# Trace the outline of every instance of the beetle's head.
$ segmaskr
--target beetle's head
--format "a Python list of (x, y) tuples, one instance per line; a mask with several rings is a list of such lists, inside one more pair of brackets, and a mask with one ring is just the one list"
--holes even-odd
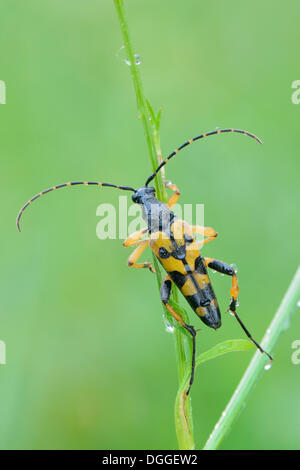
[(132, 196), (132, 199), (134, 203), (140, 204), (144, 202), (145, 200), (146, 199), (155, 197), (156, 193), (155, 194), (155, 189), (154, 187), (150, 187), (142, 186), (144, 187), (137, 188)]

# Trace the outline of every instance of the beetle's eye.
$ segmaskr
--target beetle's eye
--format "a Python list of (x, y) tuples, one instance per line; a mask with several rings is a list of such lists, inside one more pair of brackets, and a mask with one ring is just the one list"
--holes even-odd
[(170, 254), (164, 247), (160, 247), (159, 250), (159, 256), (162, 258), (167, 258), (171, 255)]

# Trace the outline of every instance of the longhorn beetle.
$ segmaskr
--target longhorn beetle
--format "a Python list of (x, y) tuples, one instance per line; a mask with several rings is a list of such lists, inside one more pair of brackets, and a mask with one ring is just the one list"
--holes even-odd
[[(187, 141), (175, 150), (159, 164), (157, 168), (148, 178), (144, 186), (136, 189), (132, 187), (100, 182), (82, 181), (70, 182), (54, 186), (37, 194), (24, 205), (17, 216), (17, 226), (20, 232), (20, 219), (24, 211), (34, 200), (54, 190), (75, 185), (92, 185), (106, 187), (110, 187), (133, 192), (132, 200), (141, 206), (143, 217), (148, 226), (130, 235), (122, 244), (126, 247), (137, 246), (128, 259), (128, 266), (138, 268), (148, 268), (151, 272), (155, 272), (150, 262), (137, 263), (147, 246), (151, 248), (167, 274), (161, 285), (161, 299), (167, 310), (174, 319), (188, 331), (192, 338), (193, 348), (190, 381), (186, 394), (188, 395), (194, 378), (196, 342), (196, 331), (193, 326), (185, 323), (181, 315), (175, 311), (169, 303), (171, 292), (172, 282), (176, 285), (200, 319), (208, 326), (217, 330), (221, 325), (221, 314), (215, 294), (209, 278), (207, 268), (211, 269), (232, 277), (232, 286), (230, 290), (231, 300), (228, 310), (233, 314), (248, 337), (256, 346), (261, 353), (265, 353), (272, 362), (272, 357), (256, 342), (241, 320), (236, 311), (239, 290), (236, 272), (233, 267), (219, 260), (201, 256), (200, 248), (217, 237), (217, 233), (212, 227), (191, 226), (184, 221), (177, 218), (171, 210), (179, 198), (180, 192), (175, 184), (165, 183), (173, 192), (166, 205), (157, 199), (154, 187), (149, 187), (149, 184), (166, 163), (181, 150), (193, 142), (208, 136), (224, 133), (238, 133), (246, 135), (262, 143), (258, 137), (247, 131), (229, 128), (216, 130), (195, 137)], [(193, 236), (197, 233), (205, 237), (202, 242), (197, 242)], [(148, 238), (142, 238), (148, 233)]]

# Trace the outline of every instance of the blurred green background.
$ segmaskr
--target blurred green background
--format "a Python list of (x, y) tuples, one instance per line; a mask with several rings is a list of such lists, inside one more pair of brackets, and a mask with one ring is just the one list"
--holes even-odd
[[(0, 448), (114, 449), (170, 449), (178, 447), (172, 418), (177, 381), (173, 336), (165, 332), (155, 276), (126, 267), (130, 250), (123, 248), (120, 240), (99, 240), (96, 236), (96, 207), (103, 202), (117, 204), (119, 193), (111, 189), (70, 188), (38, 201), (24, 216), (21, 235), (15, 228), (16, 213), (28, 198), (51, 185), (78, 179), (100, 180), (136, 186), (143, 183), (151, 170), (141, 123), (137, 118), (136, 103), (128, 68), (117, 54), (122, 44), (118, 22), (112, 1), (89, 0), (1, 1), (0, 32), (0, 77), (7, 85), (7, 105), (0, 105), (1, 185), (1, 294), (0, 337), (7, 345), (7, 365), (0, 367)], [(207, 246), (203, 253), (238, 265), (241, 292), (239, 313), (257, 341), (262, 338), (299, 264), (299, 135), (300, 107), (291, 103), (291, 83), (299, 78), (299, 2), (287, 0), (283, 5), (268, 1), (251, 2), (147, 1), (127, 0), (126, 7), (133, 43), (142, 60), (140, 67), (146, 94), (155, 108), (163, 106), (161, 138), (164, 155), (191, 137), (219, 126), (244, 128), (256, 133), (264, 142), (263, 147), (242, 136), (222, 136), (193, 145), (167, 167), (167, 175), (182, 191), (181, 203), (205, 203), (205, 222), (219, 231), (219, 239)], [(265, 373), (222, 447), (226, 449), (299, 449), (299, 404), (300, 366), (291, 364), (292, 342), (300, 337), (299, 310), (275, 351), (275, 361), (271, 370)], [(231, 354), (199, 367), (192, 393), (196, 444), (202, 446), (234, 390), (253, 352)], [(203, 351), (222, 340), (246, 336), (231, 316), (223, 317), (223, 327), (216, 332), (206, 327), (191, 313), (195, 327), (203, 328), (198, 337), (198, 349)], [(223, 313), (229, 302), (230, 279), (211, 274)]]

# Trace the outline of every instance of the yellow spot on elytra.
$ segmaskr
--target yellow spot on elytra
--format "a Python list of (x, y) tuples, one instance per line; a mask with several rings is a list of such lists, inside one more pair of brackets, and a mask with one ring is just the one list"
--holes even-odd
[(197, 315), (199, 315), (201, 317), (205, 316), (207, 312), (206, 313), (206, 308), (204, 307), (200, 307), (196, 308), (196, 310)]
[(191, 295), (195, 295), (197, 292), (197, 290), (193, 282), (190, 278), (187, 278), (186, 282), (184, 284), (181, 289), (180, 289), (183, 295), (186, 296)]
[(196, 272), (194, 274), (195, 278), (201, 289), (203, 289), (206, 285), (210, 283), (210, 282), (209, 278), (207, 274), (200, 274)]

